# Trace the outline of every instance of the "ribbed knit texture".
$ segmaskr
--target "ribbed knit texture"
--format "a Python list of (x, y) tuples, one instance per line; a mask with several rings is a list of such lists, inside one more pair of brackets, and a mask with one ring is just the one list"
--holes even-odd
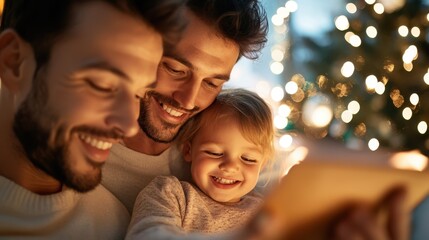
[(76, 239), (80, 240), (85, 239), (123, 239), (129, 220), (129, 214), (122, 204), (108, 191), (104, 187), (99, 186), (94, 190), (84, 194), (81, 194), (69, 189), (65, 189), (60, 193), (48, 195), (39, 195), (31, 192), (6, 178), (0, 176), (0, 239), (25, 239), (29, 237), (32, 239)]

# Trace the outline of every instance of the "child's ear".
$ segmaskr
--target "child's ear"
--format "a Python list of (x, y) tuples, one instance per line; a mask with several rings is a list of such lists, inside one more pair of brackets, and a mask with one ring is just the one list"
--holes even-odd
[(33, 50), (31, 46), (25, 41), (12, 29), (4, 30), (0, 35), (0, 76), (2, 83), (2, 85), (11, 91), (16, 92), (22, 89), (26, 82), (31, 82), (33, 77), (36, 65), (35, 63)]
[(191, 154), (191, 143), (188, 141), (184, 143), (182, 149), (182, 154), (184, 158), (184, 159), (186, 162), (190, 162), (192, 161)]

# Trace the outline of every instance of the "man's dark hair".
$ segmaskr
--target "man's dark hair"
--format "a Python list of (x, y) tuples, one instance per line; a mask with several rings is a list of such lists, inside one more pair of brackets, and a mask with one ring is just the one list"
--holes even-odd
[(256, 59), (264, 46), (267, 40), (266, 36), (268, 31), (268, 23), (265, 10), (262, 7), (258, 0), (189, 0), (187, 5), (192, 11), (196, 15), (211, 26), (214, 26), (222, 36), (235, 42), (239, 45), (240, 52), (240, 56), (244, 56), (250, 59)]
[[(2, 31), (8, 28), (12, 28), (26, 41), (33, 47), (38, 68), (49, 60), (50, 51), (55, 42), (67, 28), (70, 23), (71, 14), (73, 14), (73, 9), (76, 5), (97, 0), (6, 0), (5, 3), (0, 30)], [(142, 19), (162, 35), (164, 41), (167, 45), (171, 45), (177, 42), (186, 25), (185, 6), (186, 0), (99, 0), (110, 4), (123, 12), (127, 12)]]

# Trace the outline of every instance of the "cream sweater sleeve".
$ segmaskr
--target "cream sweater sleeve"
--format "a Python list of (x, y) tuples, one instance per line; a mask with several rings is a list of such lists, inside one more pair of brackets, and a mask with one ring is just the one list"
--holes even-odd
[(182, 210), (186, 209), (182, 206), (185, 202), (183, 191), (178, 180), (173, 177), (168, 177), (158, 176), (138, 194), (134, 207), (132, 217), (129, 228), (129, 233), (139, 232), (151, 227), (162, 225), (169, 226), (170, 229), (180, 232), (182, 221), (182, 217), (184, 213)]

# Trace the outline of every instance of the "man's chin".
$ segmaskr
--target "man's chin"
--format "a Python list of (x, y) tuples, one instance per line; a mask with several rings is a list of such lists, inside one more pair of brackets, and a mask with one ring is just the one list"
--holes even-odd
[[(148, 137), (155, 142), (160, 143), (168, 144), (173, 142), (176, 138), (178, 134), (180, 127), (177, 127), (177, 129), (169, 130), (161, 129), (163, 130), (157, 130), (145, 128), (143, 127), (142, 129), (146, 136)], [(168, 132), (168, 134), (161, 135), (160, 132)]]
[(95, 168), (89, 173), (80, 173), (75, 171), (73, 172), (68, 172), (65, 180), (64, 183), (66, 186), (78, 192), (84, 193), (92, 190), (100, 184), (102, 178), (101, 169), (102, 168)]
[(76, 180), (76, 178), (74, 181), (67, 183), (65, 183), (66, 186), (76, 191), (81, 193), (85, 193), (90, 191), (94, 189), (100, 184), (101, 180), (101, 177), (100, 180), (90, 181), (89, 182), (87, 178), (83, 178), (85, 179), (80, 179)]

